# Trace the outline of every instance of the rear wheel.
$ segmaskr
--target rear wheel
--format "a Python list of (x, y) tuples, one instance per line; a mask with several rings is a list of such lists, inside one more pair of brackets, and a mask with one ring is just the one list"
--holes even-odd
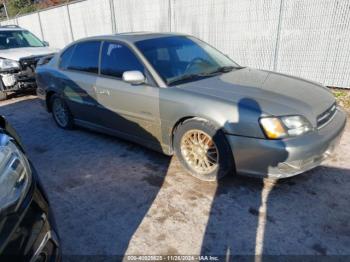
[(234, 171), (234, 163), (230, 146), (227, 141), (223, 132), (206, 121), (198, 119), (190, 119), (180, 124), (177, 128), (174, 135), (174, 144), (176, 155), (182, 164), (191, 175), (202, 180), (209, 181), (215, 181)]
[(51, 98), (51, 104), (52, 114), (54, 119), (58, 126), (64, 129), (72, 129), (74, 124), (72, 115), (64, 100), (59, 96), (55, 94)]

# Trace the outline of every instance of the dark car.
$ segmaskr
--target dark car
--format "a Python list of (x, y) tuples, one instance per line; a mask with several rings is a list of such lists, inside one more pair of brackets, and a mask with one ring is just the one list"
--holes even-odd
[(0, 261), (31, 261), (35, 262), (56, 261), (60, 261), (60, 251), (59, 240), (46, 194), (42, 187), (35, 170), (26, 157), (17, 134), (4, 118), (0, 116)]
[(37, 92), (61, 128), (70, 128), (75, 124), (131, 140), (170, 155), (175, 154), (189, 173), (203, 180), (215, 180), (229, 173), (237, 173), (259, 177), (282, 178), (299, 174), (317, 166), (331, 153), (338, 142), (345, 126), (346, 115), (337, 105), (334, 97), (328, 89), (320, 84), (296, 77), (269, 71), (240, 66), (211, 46), (192, 36), (169, 33), (126, 33), (116, 35), (92, 37), (72, 43), (46, 63), (36, 68)]

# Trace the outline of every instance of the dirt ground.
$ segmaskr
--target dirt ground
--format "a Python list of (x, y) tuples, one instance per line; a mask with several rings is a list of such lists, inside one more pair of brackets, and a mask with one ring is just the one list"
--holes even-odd
[(275, 185), (258, 180), (242, 177), (229, 177), (218, 183), (201, 182), (184, 173), (176, 159), (167, 157), (126, 141), (81, 129), (66, 131), (58, 128), (50, 115), (39, 105), (39, 101), (33, 96), (26, 96), (21, 98), (15, 98), (0, 103), (0, 114), (5, 115), (17, 130), (31, 160), (34, 164), (47, 191), (57, 223), (62, 242), (63, 254), (113, 255), (117, 254), (166, 255), (193, 255), (200, 254), (211, 255), (239, 254), (302, 255), (350, 255), (350, 120), (335, 155), (320, 167), (301, 175), (280, 182)]

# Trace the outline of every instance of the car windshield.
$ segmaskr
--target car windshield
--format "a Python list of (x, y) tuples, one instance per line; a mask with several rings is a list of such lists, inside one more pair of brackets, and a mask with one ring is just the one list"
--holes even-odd
[(143, 54), (162, 78), (169, 86), (186, 82), (198, 80), (206, 77), (210, 77), (219, 73), (224, 73), (240, 67), (239, 65), (217, 50), (209, 45), (193, 37), (183, 36), (171, 36), (145, 40), (136, 42), (136, 46)]
[(8, 30), (4, 31), (0, 31), (0, 48), (1, 50), (6, 49), (16, 48), (33, 47), (43, 47), (45, 46), (43, 42), (38, 39), (38, 38), (28, 31), (24, 30)]

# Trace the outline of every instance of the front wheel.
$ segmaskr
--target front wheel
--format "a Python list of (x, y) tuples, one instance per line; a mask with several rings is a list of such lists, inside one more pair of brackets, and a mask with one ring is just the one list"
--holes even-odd
[(52, 114), (55, 121), (58, 126), (64, 129), (72, 129), (73, 127), (73, 117), (68, 107), (65, 102), (61, 97), (57, 95), (53, 95), (51, 99), (51, 104)]
[(174, 144), (176, 155), (181, 163), (191, 175), (202, 180), (209, 181), (215, 181), (234, 171), (234, 162), (230, 146), (228, 143), (224, 134), (221, 130), (216, 128), (207, 121), (198, 119), (190, 119), (180, 124), (177, 128), (174, 135)]

